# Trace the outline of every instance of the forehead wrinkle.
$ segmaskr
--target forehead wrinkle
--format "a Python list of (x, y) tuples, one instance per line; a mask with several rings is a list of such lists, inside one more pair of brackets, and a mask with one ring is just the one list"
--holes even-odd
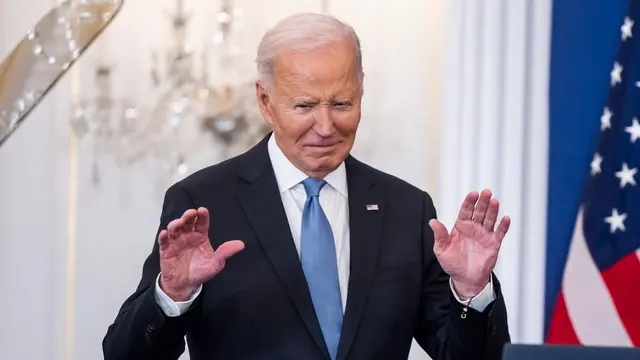
[(277, 87), (281, 88), (285, 94), (297, 94), (317, 97), (322, 94), (322, 97), (330, 97), (330, 98), (342, 96), (351, 97), (358, 93), (357, 79), (352, 77), (352, 72), (339, 78), (328, 81), (322, 81), (306, 75), (287, 72), (277, 77)]
[(350, 88), (350, 86), (343, 86), (341, 81), (325, 86), (316, 87), (304, 81), (300, 81), (283, 82), (283, 93), (286, 97), (297, 98), (310, 98), (325, 101), (340, 99), (349, 99), (354, 97), (357, 91)]
[[(355, 62), (355, 57), (339, 56), (345, 53), (338, 47), (330, 46), (325, 48), (323, 52), (299, 52), (287, 51), (280, 54), (275, 62), (274, 73), (275, 86), (284, 96), (310, 96), (324, 98), (334, 98), (340, 96), (352, 97), (359, 92), (359, 87)], [(333, 64), (330, 69), (314, 66), (305, 66), (304, 57), (326, 57), (329, 49)], [(309, 61), (318, 61), (318, 58)], [(333, 61), (336, 57), (339, 61)], [(333, 76), (337, 73), (339, 77)]]

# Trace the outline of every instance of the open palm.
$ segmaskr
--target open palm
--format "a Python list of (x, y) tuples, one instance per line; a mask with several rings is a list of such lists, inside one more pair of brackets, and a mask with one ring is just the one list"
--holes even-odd
[(444, 271), (451, 276), (456, 290), (460, 290), (461, 295), (475, 296), (485, 287), (496, 264), (500, 247), (510, 225), (510, 217), (503, 217), (495, 230), (494, 230), (499, 210), (499, 202), (495, 199), (491, 199), (492, 195), (491, 191), (485, 190), (480, 194), (473, 192), (468, 194), (462, 204), (456, 221), (450, 233), (439, 220), (432, 219), (429, 224), (434, 232), (434, 252)]
[(204, 208), (187, 210), (181, 218), (173, 220), (166, 229), (161, 231), (158, 238), (159, 245), (161, 276), (161, 286), (164, 292), (175, 301), (185, 301), (196, 288), (216, 275), (224, 268), (226, 260), (244, 248), (243, 242), (236, 240), (225, 242), (214, 251), (212, 247), (208, 236), (210, 220), (208, 210)]

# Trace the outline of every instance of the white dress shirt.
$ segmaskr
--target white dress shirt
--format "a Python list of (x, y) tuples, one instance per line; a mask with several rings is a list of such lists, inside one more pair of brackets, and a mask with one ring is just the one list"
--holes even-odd
[[(347, 181), (345, 166), (343, 162), (337, 169), (327, 175), (324, 179), (327, 183), (322, 189), (319, 196), (321, 206), (326, 215), (331, 226), (334, 237), (343, 312), (346, 306), (350, 264), (350, 238)], [(308, 177), (289, 161), (276, 143), (273, 135), (268, 141), (268, 150), (287, 218), (298, 254), (300, 253), (300, 244), (303, 208), (307, 198), (306, 192), (301, 182)], [(184, 302), (174, 302), (159, 288), (159, 274), (156, 283), (156, 301), (166, 315), (170, 317), (178, 316), (187, 311), (193, 302), (201, 292), (202, 286), (200, 286), (191, 298)], [(481, 311), (496, 298), (491, 280), (483, 291), (470, 302), (461, 300), (454, 290), (450, 280), (451, 290), (458, 301), (474, 309)]]

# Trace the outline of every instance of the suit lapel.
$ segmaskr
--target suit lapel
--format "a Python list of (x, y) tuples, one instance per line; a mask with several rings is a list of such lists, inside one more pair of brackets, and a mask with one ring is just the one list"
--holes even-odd
[(242, 159), (239, 173), (238, 198), (261, 245), (284, 288), (309, 331), (327, 359), (329, 355), (317, 319), (304, 275), (279, 192), (277, 182), (269, 158), (267, 145), (268, 135), (264, 140), (244, 155)]
[(372, 179), (373, 171), (367, 171), (368, 167), (349, 156), (346, 161), (349, 200), (350, 238), (351, 255), (350, 262), (350, 276), (346, 309), (338, 352), (337, 359), (342, 360), (346, 358), (358, 328), (369, 294), (381, 240), (384, 216), (386, 209), (386, 204), (381, 184), (377, 184)]

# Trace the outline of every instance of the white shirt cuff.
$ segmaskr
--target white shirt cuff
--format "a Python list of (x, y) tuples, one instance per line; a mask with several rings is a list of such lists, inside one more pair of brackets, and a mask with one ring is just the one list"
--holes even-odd
[(202, 289), (202, 285), (199, 286), (196, 291), (189, 300), (182, 302), (175, 302), (167, 295), (163, 292), (160, 286), (159, 282), (160, 278), (160, 273), (156, 279), (155, 286), (155, 298), (156, 302), (162, 310), (165, 315), (169, 317), (176, 317), (181, 315), (188, 311), (191, 306), (195, 300), (199, 295)]
[(456, 300), (462, 304), (480, 312), (484, 311), (488, 305), (496, 299), (496, 295), (493, 288), (493, 281), (491, 277), (489, 282), (481, 292), (469, 301), (470, 300), (461, 300), (459, 296), (454, 289), (452, 279), (449, 280), (451, 290)]

